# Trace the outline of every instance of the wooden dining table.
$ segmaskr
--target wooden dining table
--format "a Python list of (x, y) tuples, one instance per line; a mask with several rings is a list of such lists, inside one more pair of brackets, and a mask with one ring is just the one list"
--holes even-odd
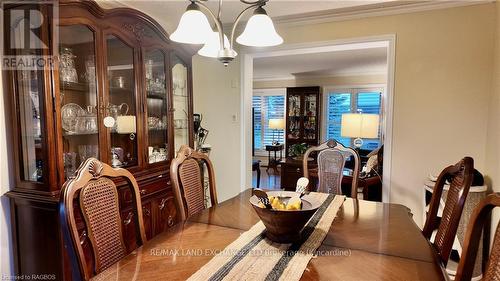
[[(445, 272), (438, 262), (432, 247), (412, 220), (410, 210), (403, 205), (374, 202), (346, 198), (318, 251), (318, 255), (312, 258), (302, 276), (301, 280), (434, 280), (445, 280)], [(188, 278), (228, 245), (260, 220), (248, 201), (253, 192), (249, 189), (242, 192), (237, 196), (205, 210), (152, 239), (117, 263), (94, 278), (100, 280), (184, 280)]]

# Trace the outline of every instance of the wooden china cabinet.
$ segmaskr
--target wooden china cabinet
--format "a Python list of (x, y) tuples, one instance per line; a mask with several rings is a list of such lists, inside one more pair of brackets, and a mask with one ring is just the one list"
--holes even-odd
[(291, 156), (290, 149), (291, 145), (304, 143), (310, 146), (314, 146), (319, 144), (320, 134), (320, 120), (321, 114), (320, 110), (321, 100), (321, 88), (318, 86), (313, 86), (311, 87), (291, 87), (287, 88), (286, 99), (287, 97), (286, 112), (286, 157)]
[[(7, 194), (10, 199), (16, 274), (55, 274), (55, 280), (69, 280), (72, 275), (60, 229), (58, 207), (60, 188), (86, 158), (94, 157), (115, 167), (125, 168), (132, 172), (138, 181), (141, 194), (146, 235), (148, 239), (166, 230), (179, 220), (169, 177), (169, 165), (178, 147), (183, 144), (193, 145), (192, 112), (191, 53), (170, 41), (165, 31), (150, 17), (133, 9), (123, 8), (107, 10), (90, 1), (60, 1), (58, 20), (53, 19), (52, 7), (20, 5), (10, 6), (5, 9), (27, 10), (35, 8), (42, 12), (44, 18), (43, 25), (34, 32), (49, 46), (56, 42), (56, 46), (34, 53), (11, 52), (10, 55), (41, 54), (55, 57), (55, 66), (31, 70), (6, 71), (5, 95), (11, 97), (12, 139), (16, 182), (15, 188)], [(118, 181), (123, 232), (127, 241), (133, 241), (135, 234), (131, 194), (125, 187), (125, 181)], [(90, 259), (91, 248), (81, 220), (81, 242)], [(7, 44), (21, 34), (14, 30), (14, 35), (6, 39)], [(16, 14), (6, 12), (5, 23), (12, 22), (9, 15)], [(128, 242), (129, 251), (136, 246)]]

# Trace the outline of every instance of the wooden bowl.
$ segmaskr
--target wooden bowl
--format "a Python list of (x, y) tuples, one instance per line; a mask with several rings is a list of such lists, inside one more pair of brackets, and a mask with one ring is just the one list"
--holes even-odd
[[(250, 198), (250, 202), (266, 228), (266, 237), (274, 242), (283, 243), (290, 243), (297, 242), (300, 238), (301, 230), (320, 206), (321, 204), (308, 195), (302, 197), (302, 210), (278, 210), (263, 208), (259, 207), (259, 200), (255, 195)], [(270, 196), (280, 196), (285, 203), (293, 196), (297, 196), (297, 193), (290, 191), (270, 191), (266, 193)]]

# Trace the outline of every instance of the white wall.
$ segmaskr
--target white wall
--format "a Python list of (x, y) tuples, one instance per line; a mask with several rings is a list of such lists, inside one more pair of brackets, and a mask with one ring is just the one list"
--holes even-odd
[(241, 139), (240, 134), (241, 126), (240, 105), (241, 107), (240, 88), (240, 75), (239, 71), (240, 65), (238, 58), (226, 67), (216, 59), (204, 57), (197, 55), (193, 57), (193, 81), (194, 103), (194, 112), (203, 114), (202, 127), (210, 131), (206, 142), (212, 146), (210, 158), (214, 165), (218, 197), (219, 202), (223, 201), (232, 197), (239, 193), (241, 189), (240, 171), (241, 165)]

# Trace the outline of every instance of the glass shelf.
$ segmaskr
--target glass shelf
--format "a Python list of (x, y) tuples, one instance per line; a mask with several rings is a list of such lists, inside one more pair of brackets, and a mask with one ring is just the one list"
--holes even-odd
[[(90, 157), (99, 158), (99, 144), (97, 116), (97, 87), (95, 53), (95, 34), (90, 28), (84, 25), (60, 26), (61, 39), (60, 37), (60, 63), (59, 80), (61, 104), (62, 132), (64, 146), (63, 149), (64, 175), (65, 179), (72, 177), (80, 164)], [(78, 37), (78, 41), (73, 39)]]
[(168, 90), (166, 71), (165, 56), (162, 51), (153, 49), (145, 52), (145, 59), (144, 64), (146, 85), (147, 101), (147, 114), (148, 136), (148, 163), (152, 164), (168, 160), (168, 127), (167, 125), (168, 117), (167, 88)]

